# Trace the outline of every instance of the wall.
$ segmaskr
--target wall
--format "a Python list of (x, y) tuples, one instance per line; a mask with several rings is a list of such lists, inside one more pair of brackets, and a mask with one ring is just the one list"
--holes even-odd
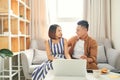
[(111, 19), (112, 31), (112, 40), (114, 48), (119, 49), (120, 51), (120, 8), (119, 10), (120, 6), (120, 0), (111, 0), (111, 15), (112, 21)]

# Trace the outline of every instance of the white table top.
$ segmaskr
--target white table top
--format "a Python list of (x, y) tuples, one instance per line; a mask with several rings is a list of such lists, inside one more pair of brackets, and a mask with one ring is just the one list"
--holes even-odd
[(65, 77), (63, 76), (59, 77), (55, 76), (54, 77), (53, 70), (50, 70), (46, 76), (47, 77), (43, 80), (120, 80), (120, 74), (115, 73), (111, 72), (110, 72), (106, 74), (102, 74), (98, 77), (96, 79), (93, 75), (93, 73), (88, 73), (86, 77), (87, 78), (79, 77), (73, 77), (69, 76)]

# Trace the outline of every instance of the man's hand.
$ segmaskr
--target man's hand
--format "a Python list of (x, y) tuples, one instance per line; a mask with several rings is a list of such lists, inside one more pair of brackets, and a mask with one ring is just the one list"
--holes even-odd
[(88, 56), (84, 55), (79, 58), (84, 59), (86, 59), (88, 63), (89, 62), (93, 62), (92, 58), (88, 58), (86, 57)]
[(88, 60), (87, 59), (87, 57), (88, 56), (84, 55), (79, 58), (84, 59)]

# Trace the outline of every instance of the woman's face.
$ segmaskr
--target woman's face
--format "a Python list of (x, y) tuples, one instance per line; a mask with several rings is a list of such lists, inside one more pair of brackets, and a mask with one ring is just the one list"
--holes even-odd
[(62, 31), (61, 27), (57, 27), (56, 32), (56, 39), (58, 39), (62, 37)]

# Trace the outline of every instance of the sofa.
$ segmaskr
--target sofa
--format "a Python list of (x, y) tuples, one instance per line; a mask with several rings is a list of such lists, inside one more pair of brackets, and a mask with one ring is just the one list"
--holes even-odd
[(41, 62), (42, 64), (43, 62), (48, 60), (47, 57), (45, 49), (44, 40), (42, 39), (38, 40), (31, 40), (30, 48), (29, 49), (22, 52), (21, 55), (21, 59), (23, 71), (25, 78), (25, 80), (27, 80), (31, 79), (31, 76), (33, 71), (36, 67), (40, 66)]
[(120, 50), (113, 49), (112, 46), (111, 41), (107, 39), (103, 39), (105, 40), (97, 40), (98, 46), (98, 50), (97, 57), (98, 67), (99, 69), (104, 68), (106, 68), (110, 70), (111, 71), (116, 72), (120, 72)]
[[(33, 71), (36, 67), (40, 66), (40, 64), (47, 60), (47, 58), (45, 48), (44, 40), (42, 39), (40, 40), (31, 40), (31, 44), (30, 49), (27, 50), (22, 53), (21, 56), (22, 64), (24, 75), (26, 79), (31, 79), (31, 75)], [(107, 39), (99, 41), (97, 40), (98, 45), (98, 49), (97, 60), (99, 69), (107, 67), (105, 68), (107, 68), (112, 71), (120, 71), (120, 51), (112, 48), (111, 41)]]

